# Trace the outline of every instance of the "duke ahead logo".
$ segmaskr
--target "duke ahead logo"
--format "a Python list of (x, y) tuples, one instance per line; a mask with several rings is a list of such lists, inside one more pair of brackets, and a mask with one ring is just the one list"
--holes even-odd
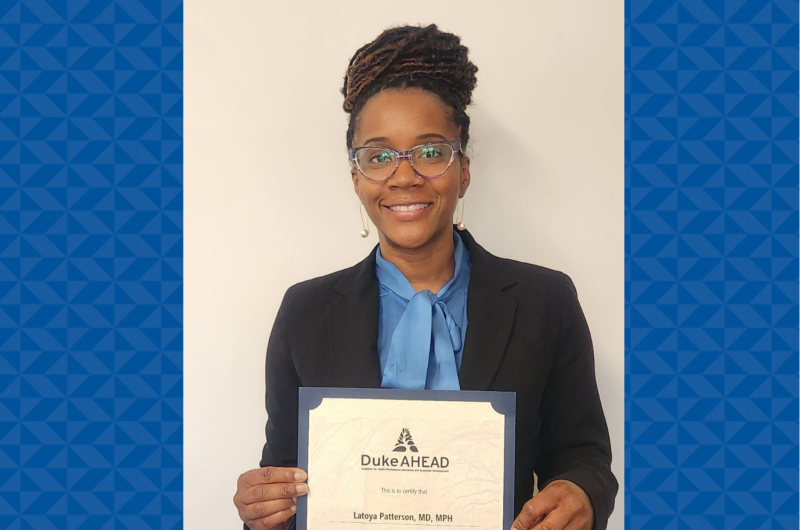
[[(411, 455), (394, 456), (386, 454), (377, 455), (361, 454), (361, 464), (363, 469), (396, 469), (402, 471), (435, 471), (446, 472), (449, 465), (449, 460), (447, 456)], [(394, 448), (391, 452), (404, 452), (419, 453), (419, 448), (414, 444), (409, 428), (402, 428)]]
[(412, 452), (418, 452), (418, 449), (415, 445), (411, 436), (410, 432), (407, 428), (403, 428), (399, 436), (394, 449), (393, 448), (393, 452), (404, 452), (408, 450)]

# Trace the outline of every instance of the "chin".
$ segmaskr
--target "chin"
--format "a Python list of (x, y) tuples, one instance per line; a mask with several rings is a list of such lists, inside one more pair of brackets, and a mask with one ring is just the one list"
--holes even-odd
[(434, 227), (423, 227), (402, 226), (398, 227), (393, 227), (384, 233), (386, 238), (394, 245), (406, 249), (415, 249), (423, 247), (434, 239), (437, 231)]

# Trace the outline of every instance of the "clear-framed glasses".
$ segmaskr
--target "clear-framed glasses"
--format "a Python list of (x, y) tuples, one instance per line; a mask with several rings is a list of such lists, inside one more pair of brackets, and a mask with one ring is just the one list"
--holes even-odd
[(396, 171), (402, 159), (407, 158), (412, 168), (418, 176), (426, 178), (435, 178), (445, 173), (450, 167), (457, 154), (463, 154), (460, 141), (440, 141), (427, 143), (416, 146), (405, 152), (400, 152), (387, 147), (375, 146), (362, 146), (348, 149), (351, 165), (357, 168), (364, 177), (373, 181), (383, 181), (392, 177)]

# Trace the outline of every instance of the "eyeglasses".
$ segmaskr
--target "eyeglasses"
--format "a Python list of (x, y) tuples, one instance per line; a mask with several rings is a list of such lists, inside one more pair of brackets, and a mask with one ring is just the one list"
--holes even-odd
[(456, 154), (463, 154), (460, 141), (445, 142), (432, 142), (416, 146), (405, 152), (400, 152), (387, 147), (365, 146), (348, 149), (351, 166), (355, 166), (365, 178), (374, 181), (383, 181), (392, 177), (396, 171), (402, 159), (407, 158), (411, 167), (418, 176), (426, 178), (435, 178), (445, 173), (451, 166)]

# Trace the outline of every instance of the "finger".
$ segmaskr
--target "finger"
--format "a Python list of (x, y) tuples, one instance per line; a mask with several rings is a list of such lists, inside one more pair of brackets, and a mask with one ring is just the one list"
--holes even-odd
[(268, 484), (294, 482), (301, 482), (307, 480), (307, 475), (304, 470), (297, 468), (289, 468), (269, 466), (249, 471), (240, 477), (244, 485), (249, 486), (254, 486), (262, 484)]
[(293, 505), (288, 509), (275, 513), (267, 517), (246, 521), (245, 522), (250, 529), (251, 530), (266, 530), (286, 521), (296, 514), (296, 505)]
[(572, 518), (569, 522), (564, 528), (564, 530), (583, 530), (588, 528), (592, 528), (592, 524), (588, 520), (584, 518)]
[(574, 483), (564, 480), (557, 480), (550, 483), (543, 491), (558, 499), (558, 509), (560, 513), (564, 513), (569, 518), (564, 530), (582, 530), (585, 528), (591, 528), (593, 521), (592, 504), (590, 499), (584, 490), (579, 486)]
[(565, 510), (569, 516), (568, 521), (563, 530), (583, 530), (593, 527), (593, 514), (583, 509), (574, 510), (570, 513), (569, 509)]
[(546, 516), (551, 511), (557, 506), (557, 498), (547, 495), (543, 495), (540, 493), (530, 500), (526, 502), (510, 529), (515, 530), (530, 530)]
[(542, 515), (532, 519), (525, 518), (521, 512), (520, 514), (512, 525), (511, 530), (528, 530), (532, 529), (534, 525), (542, 520)]
[(533, 527), (533, 530), (564, 530), (564, 529), (570, 521), (572, 514), (560, 509), (552, 511), (540, 522)]
[(245, 505), (261, 502), (280, 499), (293, 498), (304, 495), (308, 492), (308, 486), (304, 483), (285, 483), (281, 484), (265, 484), (254, 486), (244, 491), (241, 498), (241, 503)]
[(259, 519), (268, 517), (276, 513), (289, 509), (296, 504), (295, 498), (288, 498), (250, 504), (243, 506), (239, 514), (241, 519), (245, 521)]

